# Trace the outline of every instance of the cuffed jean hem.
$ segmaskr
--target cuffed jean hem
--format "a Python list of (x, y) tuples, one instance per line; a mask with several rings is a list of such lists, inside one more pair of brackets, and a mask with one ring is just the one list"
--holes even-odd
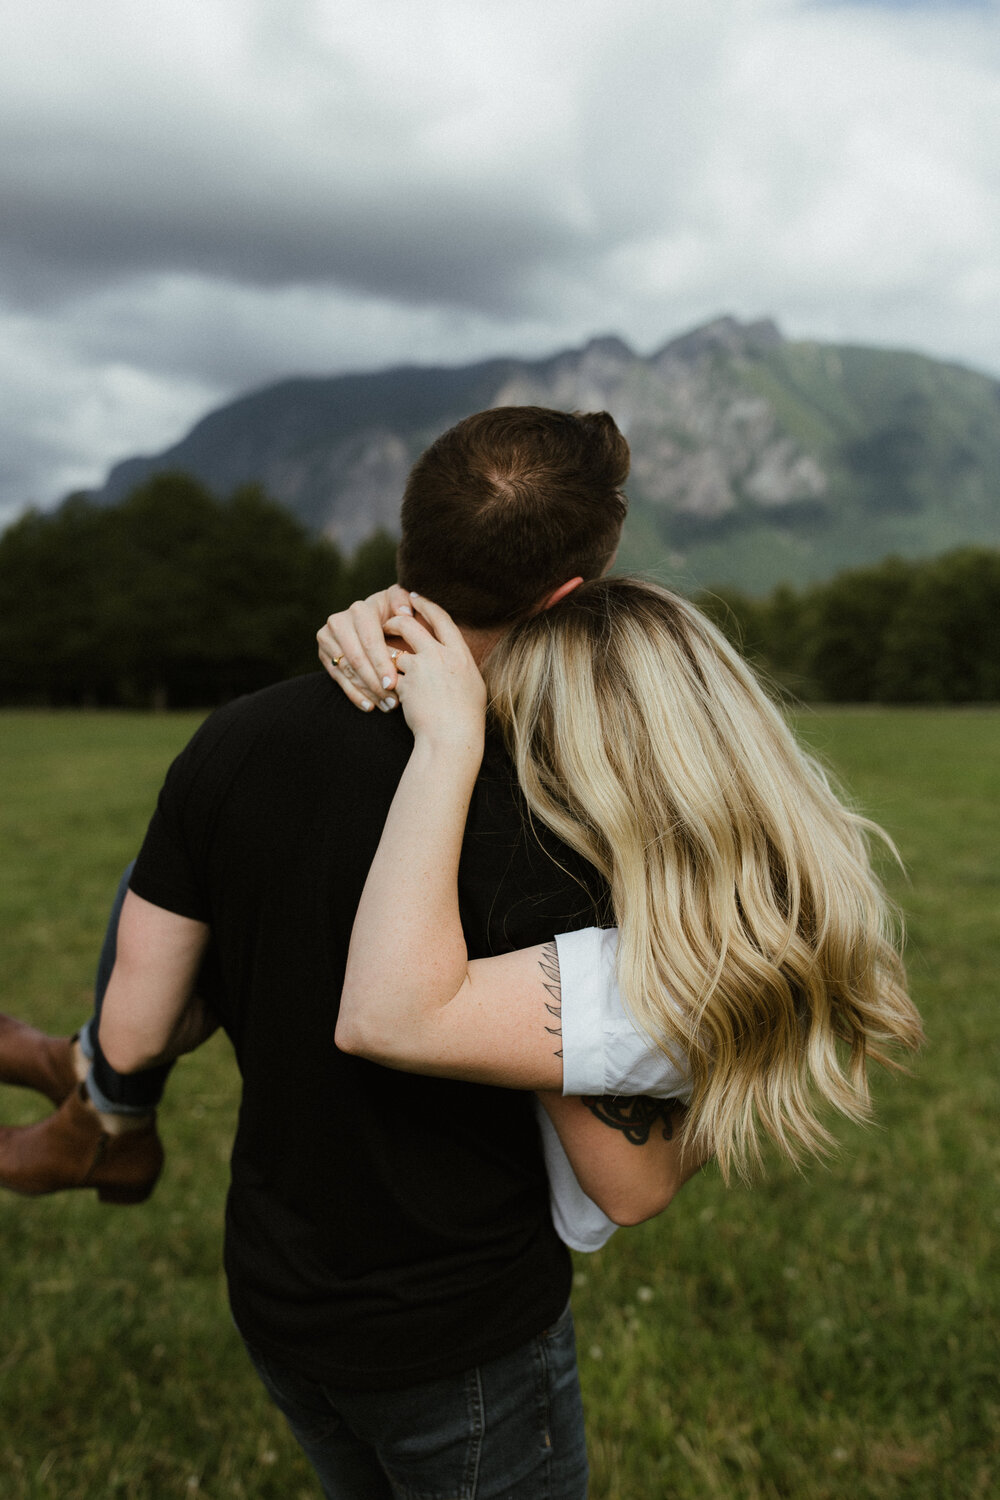
[[(110, 1097), (102, 1090), (97, 1081), (93, 1052), (88, 1051), (84, 1041), (84, 1035), (94, 1023), (92, 1019), (81, 1032), (79, 1038), (84, 1056), (90, 1058), (92, 1064), (86, 1076), (85, 1085), (88, 1097), (98, 1112), (135, 1117), (140, 1117), (154, 1113), (162, 1096), (162, 1088), (158, 1084), (148, 1091), (149, 1097), (145, 1103), (127, 1103)], [(115, 1075), (123, 1081), (126, 1075)], [(140, 1079), (143, 1075), (131, 1075)]]

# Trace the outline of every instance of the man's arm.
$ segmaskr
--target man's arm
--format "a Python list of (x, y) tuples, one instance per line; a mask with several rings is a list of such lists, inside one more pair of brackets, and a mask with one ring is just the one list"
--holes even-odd
[(100, 1023), (100, 1044), (110, 1065), (120, 1073), (132, 1073), (168, 1061), (202, 1041), (215, 1027), (193, 992), (209, 936), (208, 925), (155, 906), (129, 890), (118, 926), (116, 961), (103, 1004)]

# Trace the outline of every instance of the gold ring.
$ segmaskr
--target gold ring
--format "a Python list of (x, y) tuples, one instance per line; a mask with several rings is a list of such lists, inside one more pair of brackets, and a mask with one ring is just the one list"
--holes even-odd
[(339, 668), (341, 662), (345, 659), (346, 653), (341, 653), (332, 659), (334, 667)]

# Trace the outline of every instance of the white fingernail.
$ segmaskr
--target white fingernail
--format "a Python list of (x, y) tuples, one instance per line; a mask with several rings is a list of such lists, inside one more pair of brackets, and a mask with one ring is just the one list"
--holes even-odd
[(398, 611), (399, 615), (404, 615), (412, 617), (412, 609), (407, 605), (401, 605)]
[(382, 677), (382, 684), (383, 688), (389, 688), (392, 684), (392, 677), (387, 675)]
[(396, 700), (391, 696), (379, 701), (379, 706), (380, 710), (387, 713), (391, 711), (396, 706)]
[(360, 705), (363, 711), (368, 712), (372, 710), (373, 705), (368, 699), (363, 699)]

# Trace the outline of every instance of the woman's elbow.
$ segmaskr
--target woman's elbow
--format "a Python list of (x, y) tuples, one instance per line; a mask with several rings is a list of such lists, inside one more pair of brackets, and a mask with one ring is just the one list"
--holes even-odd
[(398, 1047), (398, 1040), (386, 1034), (370, 1022), (340, 1014), (336, 1024), (334, 1038), (336, 1046), (341, 1052), (390, 1067), (402, 1060)]
[(341, 1014), (338, 1018), (335, 1029), (334, 1038), (336, 1046), (343, 1053), (363, 1057), (367, 1056), (366, 1049), (366, 1039), (364, 1028), (360, 1026), (354, 1021)]
[(675, 1196), (676, 1185), (658, 1183), (634, 1189), (621, 1189), (602, 1195), (604, 1201), (598, 1200), (598, 1206), (618, 1227), (632, 1227), (656, 1217), (667, 1209)]

